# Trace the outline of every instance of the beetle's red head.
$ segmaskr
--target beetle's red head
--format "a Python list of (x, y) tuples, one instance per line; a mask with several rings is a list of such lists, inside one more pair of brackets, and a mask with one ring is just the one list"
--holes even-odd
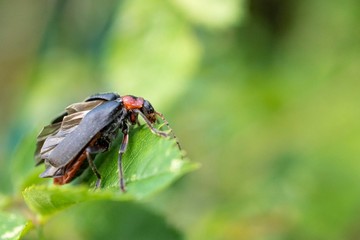
[(154, 109), (150, 103), (149, 101), (145, 100), (144, 99), (143, 105), (141, 109), (141, 111), (151, 123), (155, 123), (156, 119), (156, 114)]

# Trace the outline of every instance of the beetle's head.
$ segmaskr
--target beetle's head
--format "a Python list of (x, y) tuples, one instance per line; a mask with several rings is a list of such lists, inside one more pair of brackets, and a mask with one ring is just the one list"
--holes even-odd
[(155, 123), (156, 119), (156, 114), (154, 109), (150, 103), (149, 101), (145, 100), (144, 99), (143, 105), (141, 109), (141, 111), (151, 123)]

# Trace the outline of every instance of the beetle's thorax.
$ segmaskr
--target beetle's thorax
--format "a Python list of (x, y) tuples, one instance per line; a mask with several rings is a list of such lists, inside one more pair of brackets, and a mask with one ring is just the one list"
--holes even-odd
[(130, 95), (126, 95), (121, 97), (124, 107), (128, 110), (136, 109), (140, 109), (142, 108), (144, 103), (144, 99), (141, 97), (137, 97)]

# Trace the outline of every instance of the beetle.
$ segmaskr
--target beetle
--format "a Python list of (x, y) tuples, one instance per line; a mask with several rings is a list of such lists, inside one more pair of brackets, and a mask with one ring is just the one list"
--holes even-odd
[[(162, 137), (168, 137), (171, 135), (175, 140), (180, 150), (181, 148), (177, 139), (164, 116), (153, 108), (150, 102), (141, 97), (136, 97), (132, 95), (121, 96), (116, 93), (98, 93), (87, 98), (82, 102), (72, 104), (66, 108), (66, 111), (57, 117), (47, 126), (45, 126), (38, 136), (35, 154), (35, 159), (36, 165), (45, 164), (45, 171), (39, 175), (43, 178), (53, 178), (56, 185), (61, 185), (69, 183), (81, 174), (89, 165), (97, 179), (95, 187), (98, 188), (101, 186), (101, 175), (93, 161), (93, 156), (99, 153), (109, 150), (111, 144), (121, 130), (123, 135), (118, 156), (119, 184), (120, 188), (124, 193), (126, 190), (122, 162), (122, 157), (126, 150), (129, 139), (129, 133), (131, 126), (136, 124), (140, 125), (138, 118), (139, 114), (143, 119), (153, 134)], [(158, 121), (157, 117), (163, 120), (163, 123), (169, 128), (169, 132), (162, 131), (156, 128), (154, 124)]]

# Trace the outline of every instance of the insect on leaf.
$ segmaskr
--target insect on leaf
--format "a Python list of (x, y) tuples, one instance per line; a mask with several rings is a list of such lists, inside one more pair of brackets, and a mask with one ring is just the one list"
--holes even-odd
[(118, 154), (118, 150), (121, 143), (122, 136), (120, 133), (108, 152), (96, 155), (95, 163), (102, 177), (101, 188), (96, 190), (95, 189), (96, 178), (90, 168), (87, 170), (69, 186), (63, 186), (59, 187), (33, 186), (25, 190), (23, 194), (26, 202), (32, 210), (43, 216), (51, 215), (59, 210), (80, 202), (99, 199), (107, 199), (123, 201), (127, 201), (131, 199), (138, 200), (148, 197), (164, 189), (177, 179), (186, 173), (196, 169), (198, 164), (191, 162), (187, 159), (183, 159), (183, 154), (178, 148), (174, 139), (160, 137), (155, 135), (145, 126), (134, 128), (130, 133), (128, 147), (123, 157), (124, 170), (127, 192), (123, 194), (119, 188), (119, 178), (117, 162)]

